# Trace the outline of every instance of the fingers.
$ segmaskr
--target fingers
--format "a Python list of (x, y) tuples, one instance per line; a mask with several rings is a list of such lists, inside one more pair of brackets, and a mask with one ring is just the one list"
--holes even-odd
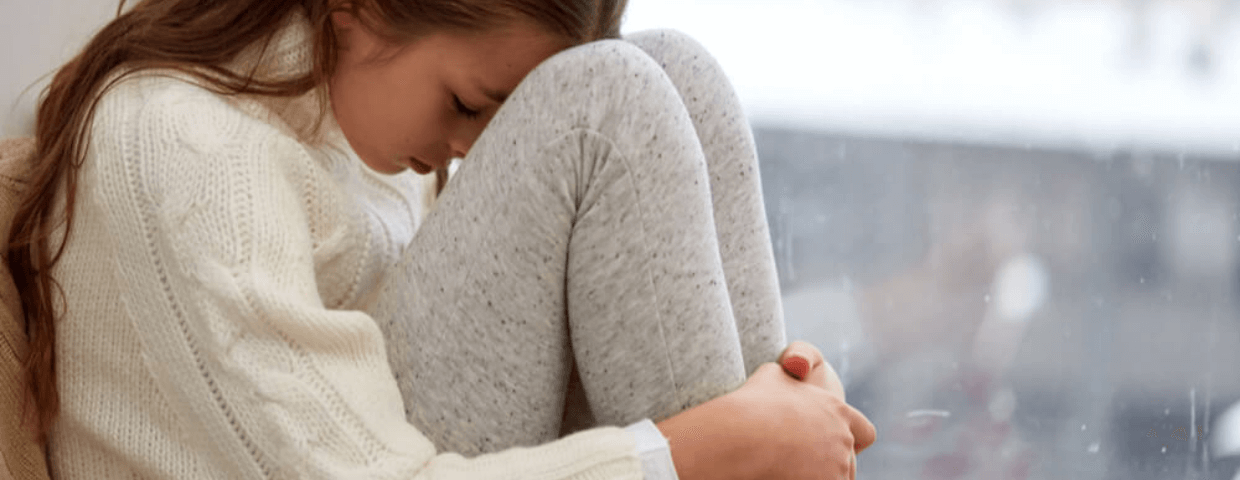
[(794, 342), (781, 354), (780, 361), (781, 366), (783, 366), (785, 371), (796, 379), (809, 381), (811, 373), (824, 363), (821, 353), (811, 345), (801, 342)]
[[(859, 453), (872, 445), (876, 440), (877, 435), (875, 427), (862, 412), (842, 401), (844, 418), (854, 438), (854, 451)], [(788, 367), (767, 363), (759, 367), (751, 379), (756, 380), (760, 378), (769, 380), (781, 377), (786, 381), (789, 376), (786, 372)], [(814, 378), (814, 372), (825, 376), (827, 371), (834, 379), (835, 385), (839, 385), (838, 378), (834, 376), (834, 371), (827, 362), (822, 362), (820, 368), (811, 371), (811, 378)], [(842, 387), (837, 387), (838, 392), (828, 392), (838, 396), (840, 400), (844, 400)], [(785, 360), (789, 355), (787, 351), (780, 358)], [(827, 390), (832, 390), (829, 386)]]
[(788, 382), (794, 383), (798, 381), (793, 379), (785, 372), (781, 366), (775, 363), (768, 362), (759, 366), (747, 380), (745, 384), (769, 384), (773, 382), (777, 383)]
[(781, 364), (786, 372), (798, 380), (804, 380), (812, 369), (811, 361), (799, 355), (789, 355), (781, 360)]
[(824, 388), (841, 398), (845, 398), (844, 388), (837, 374), (831, 365), (825, 361), (821, 352), (810, 343), (799, 341), (795, 341), (790, 344), (780, 356), (780, 364), (788, 374), (798, 379)]
[[(820, 386), (832, 393), (838, 395), (842, 400), (846, 400), (843, 385), (833, 367), (827, 362), (817, 348), (807, 342), (797, 341), (790, 344), (780, 356), (780, 364), (785, 372), (793, 377), (812, 384)], [(847, 420), (854, 438), (854, 448), (856, 453), (863, 451), (876, 441), (876, 428), (859, 410), (845, 403)]]
[(844, 405), (847, 407), (846, 414), (850, 430), (854, 438), (854, 451), (859, 453), (873, 444), (876, 440), (876, 428), (863, 413), (850, 405)]
[(779, 363), (783, 366), (788, 373), (801, 380), (805, 380), (807, 375), (814, 369), (824, 363), (823, 357), (820, 351), (812, 345), (806, 342), (800, 341), (794, 341), (781, 353)]
[[(781, 356), (782, 364), (768, 363), (761, 365), (747, 381), (745, 393), (770, 392), (774, 397), (763, 396), (754, 398), (777, 398), (783, 401), (771, 404), (778, 407), (769, 411), (790, 414), (796, 418), (779, 430), (797, 438), (818, 438), (812, 442), (795, 441), (790, 448), (796, 451), (808, 444), (821, 445), (821, 441), (840, 442), (829, 456), (819, 456), (812, 460), (802, 454), (793, 455), (809, 463), (818, 462), (817, 474), (822, 475), (828, 472), (836, 478), (856, 479), (856, 455), (872, 445), (876, 439), (876, 428), (860, 411), (844, 402), (842, 396), (819, 388), (808, 380), (797, 380), (786, 372), (788, 353), (799, 356), (798, 349), (789, 347), (791, 351)], [(821, 362), (819, 368), (811, 371), (827, 371), (831, 367), (825, 362)], [(802, 361), (812, 357), (817, 350), (810, 348), (807, 355), (801, 357)], [(784, 465), (793, 470), (799, 468), (792, 465)], [(803, 475), (788, 478), (811, 478)]]

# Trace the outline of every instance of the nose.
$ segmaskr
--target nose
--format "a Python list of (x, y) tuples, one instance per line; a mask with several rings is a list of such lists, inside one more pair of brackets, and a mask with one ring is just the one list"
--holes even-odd
[(451, 139), (448, 143), (449, 150), (452, 158), (464, 158), (467, 154), (472, 145), (474, 139), (469, 137), (468, 135), (458, 135)]
[(450, 135), (448, 141), (448, 147), (451, 154), (454, 158), (463, 158), (466, 156), (473, 145), (480, 136), (489, 120), (489, 117), (485, 122), (477, 121), (467, 122), (463, 122), (458, 125)]
[(465, 157), (470, 147), (469, 143), (453, 139), (450, 139), (439, 144), (428, 154), (426, 158), (431, 161), (437, 168), (447, 168), (453, 159)]

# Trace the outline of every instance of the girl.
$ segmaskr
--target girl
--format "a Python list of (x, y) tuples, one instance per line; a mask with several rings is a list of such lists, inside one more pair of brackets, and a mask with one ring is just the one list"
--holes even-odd
[[(641, 478), (852, 478), (853, 454), (873, 443), (873, 426), (844, 401), (820, 355), (805, 345), (795, 355), (813, 365), (805, 382), (793, 381), (771, 364), (783, 342), (778, 297), (750, 135), (725, 78), (705, 53), (681, 36), (664, 33), (614, 41), (624, 3), (605, 0), (146, 0), (108, 25), (57, 75), (40, 107), (31, 187), (15, 219), (8, 262), (20, 292), (31, 340), (32, 385), (50, 441), (51, 470), (60, 478)], [(409, 172), (442, 171), (454, 156), (464, 165), (421, 224), (419, 184)]]

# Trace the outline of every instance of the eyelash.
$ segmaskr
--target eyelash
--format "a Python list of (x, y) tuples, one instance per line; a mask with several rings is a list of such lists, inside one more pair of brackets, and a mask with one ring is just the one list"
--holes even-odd
[(454, 105), (458, 113), (471, 120), (475, 119), (480, 115), (479, 111), (471, 109), (465, 105), (458, 96), (454, 94), (453, 99)]

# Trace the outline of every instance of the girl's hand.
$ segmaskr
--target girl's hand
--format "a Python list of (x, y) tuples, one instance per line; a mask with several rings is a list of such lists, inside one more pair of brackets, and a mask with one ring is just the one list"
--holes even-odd
[[(713, 479), (836, 480), (855, 478), (855, 454), (875, 441), (874, 427), (860, 412), (845, 403), (840, 395), (809, 381), (799, 381), (786, 374), (778, 364), (768, 363), (760, 367), (739, 390), (700, 405), (659, 423), (658, 427), (668, 439), (678, 475), (683, 480)], [(809, 378), (816, 378), (815, 369), (810, 369)]]
[[(797, 341), (789, 345), (780, 356), (779, 361), (785, 372), (795, 378), (823, 388), (832, 393), (838, 394), (841, 399), (846, 399), (844, 387), (837, 373), (825, 359), (819, 350), (811, 344), (805, 342)], [(855, 473), (857, 468), (855, 455), (869, 446), (872, 442), (856, 446), (852, 460), (850, 479), (855, 477)], [(859, 437), (866, 432), (857, 429), (864, 429), (865, 425), (852, 425), (854, 437)], [(873, 429), (872, 423), (868, 428)]]

